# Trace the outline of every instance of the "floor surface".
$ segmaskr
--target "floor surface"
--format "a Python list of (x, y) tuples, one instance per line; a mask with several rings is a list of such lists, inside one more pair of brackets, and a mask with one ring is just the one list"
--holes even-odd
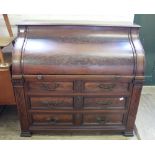
[(155, 140), (155, 89), (153, 89), (151, 88), (149, 92), (148, 90), (144, 92), (143, 90), (143, 94), (141, 96), (140, 103), (140, 107), (139, 105), (136, 121), (136, 127), (138, 131), (137, 134), (138, 132), (138, 137), (139, 139), (150, 140)]

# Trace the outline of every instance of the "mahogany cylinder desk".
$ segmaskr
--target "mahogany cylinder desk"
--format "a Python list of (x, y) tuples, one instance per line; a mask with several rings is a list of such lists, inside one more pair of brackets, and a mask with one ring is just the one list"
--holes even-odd
[(19, 114), (21, 129), (21, 136), (31, 136), (31, 133), (41, 133), (58, 131), (65, 132), (91, 131), (93, 132), (100, 131), (104, 133), (122, 133), (127, 136), (132, 136), (143, 83), (144, 79), (144, 51), (139, 39), (139, 25), (121, 25), (95, 24), (91, 23), (85, 24), (79, 24), (65, 23), (61, 24), (39, 23), (25, 23), (18, 26), (18, 36), (15, 43), (15, 48), (13, 52), (12, 76), (17, 106)]

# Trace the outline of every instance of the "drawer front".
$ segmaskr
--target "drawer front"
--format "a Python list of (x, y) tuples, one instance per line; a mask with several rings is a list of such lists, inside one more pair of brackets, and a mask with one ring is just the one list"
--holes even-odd
[(86, 92), (90, 92), (91, 94), (91, 92), (95, 93), (99, 92), (97, 93), (103, 93), (101, 92), (106, 93), (116, 93), (120, 92), (118, 93), (124, 92), (128, 92), (129, 90), (129, 83), (113, 83), (97, 82), (85, 82), (84, 87), (84, 91)]
[(30, 100), (31, 108), (34, 109), (73, 109), (73, 98), (71, 97), (31, 97)]
[(117, 109), (125, 109), (126, 104), (127, 100), (127, 98), (125, 97), (110, 97), (112, 98), (108, 97), (85, 97), (84, 100), (84, 109), (114, 109), (112, 108)]
[(73, 82), (32, 82), (28, 83), (28, 90), (34, 92), (40, 92), (44, 93), (45, 91), (45, 93), (50, 92), (68, 92), (66, 91), (71, 92), (73, 92)]
[(83, 124), (86, 125), (122, 125), (123, 123), (123, 114), (116, 114), (118, 113), (112, 114), (105, 114), (101, 113), (103, 114), (88, 114), (83, 116)]
[(32, 119), (33, 125), (72, 125), (73, 123), (73, 118), (72, 114), (32, 114)]

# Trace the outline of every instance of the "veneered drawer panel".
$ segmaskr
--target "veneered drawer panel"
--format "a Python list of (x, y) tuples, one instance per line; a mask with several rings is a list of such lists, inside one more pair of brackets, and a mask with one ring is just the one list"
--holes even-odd
[(84, 100), (84, 109), (112, 109), (114, 108), (117, 109), (115, 108), (120, 109), (125, 109), (125, 106), (127, 101), (126, 97), (85, 97)]
[(95, 92), (93, 93), (102, 92), (108, 93), (106, 92), (113, 93), (124, 92), (128, 92), (129, 90), (129, 83), (113, 83), (97, 82), (85, 82), (84, 87), (84, 91), (87, 92)]
[(73, 109), (73, 97), (31, 97), (30, 100), (31, 108), (34, 109)]
[(32, 114), (32, 120), (34, 125), (72, 125), (73, 123), (73, 118), (72, 114)]
[(42, 93), (47, 92), (58, 92), (56, 91), (61, 92), (65, 92), (70, 91), (68, 92), (73, 92), (73, 82), (30, 82), (28, 85), (28, 89), (33, 92), (44, 92)]
[(120, 113), (116, 114), (118, 113), (112, 114), (105, 114), (101, 113), (103, 114), (85, 114), (83, 117), (83, 124), (86, 125), (122, 125), (123, 123), (123, 114), (118, 114)]

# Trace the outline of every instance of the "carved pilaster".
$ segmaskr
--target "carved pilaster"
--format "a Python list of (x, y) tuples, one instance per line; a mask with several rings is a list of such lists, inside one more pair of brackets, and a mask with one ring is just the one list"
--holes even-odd
[(82, 124), (83, 116), (83, 114), (79, 113), (78, 114), (74, 114), (74, 125), (78, 125), (77, 126)]
[[(21, 130), (21, 136), (28, 136), (28, 135), (30, 136), (29, 125), (29, 121), (28, 116), (27, 107), (25, 98), (24, 89), (24, 83), (23, 79), (13, 79), (13, 83), (15, 95), (16, 102), (18, 110), (19, 120), (20, 118)], [(29, 134), (22, 134), (24, 133), (29, 133)]]
[[(74, 99), (74, 109), (82, 109), (83, 107), (83, 96), (75, 96)], [(77, 125), (81, 125), (82, 123), (82, 121), (83, 115), (79, 113), (78, 114), (74, 114), (74, 124)]]
[(83, 81), (81, 80), (75, 80), (74, 83), (74, 91), (77, 92), (83, 92)]
[(75, 96), (74, 99), (74, 108), (77, 109), (81, 109), (83, 106), (83, 96)]
[(13, 84), (14, 87), (19, 86), (23, 87), (24, 80), (22, 79), (14, 79), (12, 80)]
[(143, 84), (143, 80), (136, 80), (132, 82), (134, 83), (133, 87), (131, 103), (130, 103), (128, 116), (127, 123), (127, 127), (125, 132), (124, 133), (125, 135), (129, 135), (129, 136), (133, 135), (133, 131), (135, 123), (136, 116), (138, 108), (140, 98), (141, 94), (141, 92)]

